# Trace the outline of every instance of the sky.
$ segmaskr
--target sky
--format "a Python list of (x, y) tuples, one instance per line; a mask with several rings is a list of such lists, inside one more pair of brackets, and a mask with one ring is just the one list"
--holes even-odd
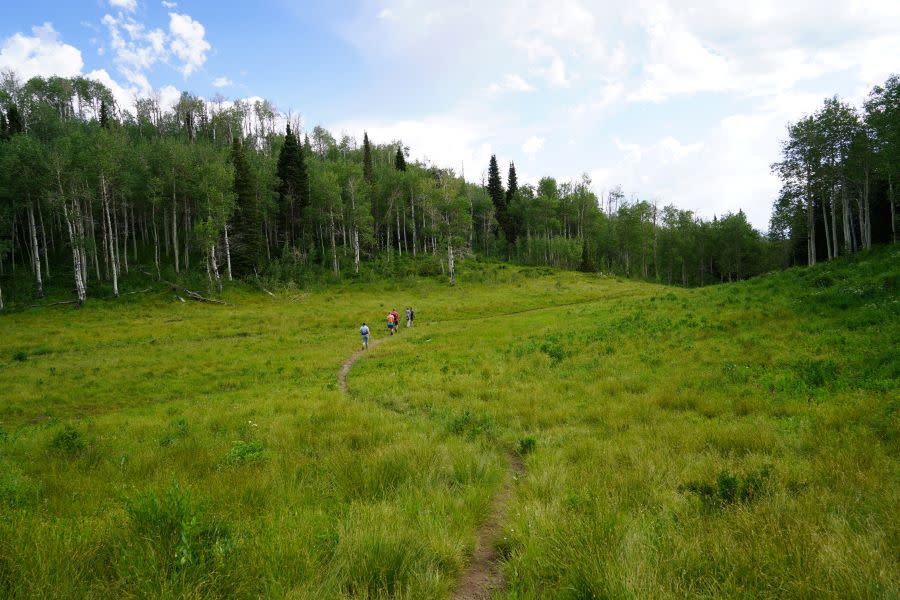
[(787, 124), (813, 112), (832, 94), (860, 106), (870, 89), (900, 70), (900, 0), (758, 0), (751, 2), (636, 0), (628, 3), (602, 0), (455, 0), (451, 2), (404, 0), (260, 0), (236, 4), (210, 0), (31, 0), (6, 6), (0, 26), (0, 70), (14, 69), (22, 80), (37, 75), (89, 75), (112, 88), (121, 107), (133, 106), (134, 97), (157, 94), (163, 103), (175, 103), (182, 89), (211, 99), (217, 93), (229, 99), (265, 97), (282, 112), (301, 115), (305, 128), (322, 125), (339, 137), (345, 132), (361, 140), (364, 129), (377, 144), (401, 139), (415, 158), (463, 172), (469, 181), (482, 181), (491, 155), (495, 153), (503, 173), (514, 160), (520, 182), (536, 183), (543, 175), (569, 181), (588, 174), (598, 195), (620, 184), (627, 196), (689, 209), (706, 218), (742, 209), (757, 229), (766, 230), (779, 183), (768, 166), (777, 160)]

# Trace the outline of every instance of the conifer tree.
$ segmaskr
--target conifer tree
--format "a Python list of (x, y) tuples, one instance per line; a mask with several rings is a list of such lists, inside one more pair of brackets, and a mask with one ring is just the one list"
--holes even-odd
[(108, 104), (104, 101), (101, 101), (99, 120), (101, 127), (108, 130), (110, 124)]
[(233, 271), (240, 276), (247, 276), (255, 273), (260, 263), (264, 249), (260, 221), (260, 213), (255, 191), (255, 185), (252, 172), (245, 156), (240, 140), (235, 137), (232, 147), (232, 160), (235, 168), (234, 177), (234, 189), (236, 197), (237, 211), (235, 222), (234, 234), (231, 242)]
[(11, 103), (7, 111), (7, 128), (9, 135), (13, 135), (21, 133), (24, 131), (24, 125), (17, 107), (14, 103)]
[(396, 170), (401, 171), (406, 171), (406, 163), (401, 142), (398, 146), (395, 158), (395, 166)]
[(0, 111), (0, 140), (4, 140), (8, 138), (8, 130), (7, 123), (5, 115), (1, 109)]
[(279, 154), (277, 165), (277, 175), (280, 180), (278, 190), (279, 195), (280, 231), (281, 241), (290, 244), (295, 244), (299, 234), (299, 228), (303, 206), (303, 184), (301, 168), (305, 167), (300, 147), (294, 134), (288, 124), (284, 143)]
[(507, 187), (506, 197), (507, 207), (512, 206), (513, 199), (518, 190), (517, 177), (514, 162), (511, 161), (509, 167)]
[(371, 146), (366, 132), (364, 132), (363, 149), (363, 170), (364, 178), (367, 183), (372, 183), (374, 173), (371, 152)]
[(494, 205), (496, 218), (501, 232), (505, 239), (507, 236), (507, 220), (508, 214), (505, 195), (495, 155), (491, 155), (489, 167), (487, 189)]

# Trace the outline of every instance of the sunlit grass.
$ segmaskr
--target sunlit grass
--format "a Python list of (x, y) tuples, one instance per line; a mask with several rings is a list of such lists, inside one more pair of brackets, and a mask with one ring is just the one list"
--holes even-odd
[[(443, 598), (452, 591), (506, 470), (506, 452), (523, 451), (529, 475), (517, 481), (500, 545), (512, 597), (890, 597), (899, 594), (900, 445), (898, 256), (888, 248), (852, 265), (826, 265), (717, 288), (682, 290), (594, 276), (468, 263), (455, 289), (427, 279), (285, 292), (274, 299), (238, 289), (226, 293), (227, 307), (181, 303), (162, 293), (122, 303), (92, 302), (79, 311), (56, 309), (16, 313), (0, 319), (0, 596), (380, 597)], [(377, 337), (385, 337), (384, 314), (412, 303), (417, 309), (416, 326), (369, 352), (348, 375), (349, 396), (341, 395), (335, 379), (340, 365), (357, 347), (359, 322), (368, 321)]]

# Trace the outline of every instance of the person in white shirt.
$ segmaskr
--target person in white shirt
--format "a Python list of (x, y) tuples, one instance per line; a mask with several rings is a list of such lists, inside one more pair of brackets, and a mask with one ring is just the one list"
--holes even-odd
[(360, 329), (360, 333), (362, 338), (362, 350), (366, 350), (368, 347), (368, 343), (370, 331), (366, 323), (363, 323)]

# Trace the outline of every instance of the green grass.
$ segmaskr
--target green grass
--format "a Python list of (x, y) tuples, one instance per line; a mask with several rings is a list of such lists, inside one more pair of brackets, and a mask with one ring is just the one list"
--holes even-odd
[[(179, 303), (164, 294), (15, 313), (0, 318), (0, 597), (260, 597), (446, 598), (451, 592), (504, 475), (508, 451), (523, 455), (529, 474), (517, 481), (500, 545), (511, 598), (824, 597), (897, 597), (900, 593), (900, 392), (900, 250), (886, 248), (858, 258), (713, 288), (687, 290), (585, 275), (469, 262), (453, 290), (428, 279), (283, 292), (275, 299), (235, 289), (225, 294), (229, 307)], [(417, 307), (417, 326), (371, 351), (349, 373), (350, 397), (340, 394), (335, 377), (340, 365), (358, 346), (357, 326), (365, 319), (382, 338), (384, 313), (411, 303)]]

